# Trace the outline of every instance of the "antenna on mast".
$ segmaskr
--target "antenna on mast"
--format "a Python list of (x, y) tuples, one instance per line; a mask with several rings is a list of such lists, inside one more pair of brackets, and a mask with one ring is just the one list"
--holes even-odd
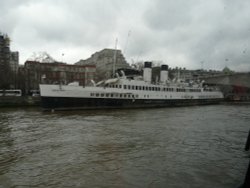
[(131, 32), (129, 29), (128, 33), (127, 38), (124, 49), (123, 53), (125, 57), (125, 54), (127, 47), (129, 39)]
[(118, 40), (116, 37), (115, 46), (114, 55), (113, 68), (113, 78), (115, 75), (115, 70), (116, 62), (117, 50), (117, 46)]

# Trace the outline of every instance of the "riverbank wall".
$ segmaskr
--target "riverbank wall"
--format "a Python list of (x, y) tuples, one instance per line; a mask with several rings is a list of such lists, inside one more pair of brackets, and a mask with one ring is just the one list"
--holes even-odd
[(0, 99), (0, 107), (13, 107), (30, 106), (40, 106), (40, 101), (41, 101), (40, 97), (25, 96), (17, 97), (5, 96), (1, 96)]

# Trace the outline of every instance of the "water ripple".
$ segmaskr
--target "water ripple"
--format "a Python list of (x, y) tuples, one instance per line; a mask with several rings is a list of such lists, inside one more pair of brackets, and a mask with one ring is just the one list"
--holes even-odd
[(221, 187), (238, 187), (243, 181), (249, 157), (243, 150), (249, 128), (250, 116), (249, 106), (214, 105), (216, 106), (205, 106), (174, 108), (148, 109), (124, 110), (55, 112), (55, 113), (42, 112), (37, 108), (21, 109), (5, 109), (0, 112), (0, 183), (6, 187), (144, 187)]

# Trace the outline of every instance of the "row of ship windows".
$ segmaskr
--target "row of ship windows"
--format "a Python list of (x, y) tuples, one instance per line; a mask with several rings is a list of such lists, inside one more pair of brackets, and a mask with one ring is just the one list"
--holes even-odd
[(139, 95), (131, 94), (122, 94), (114, 93), (116, 94), (112, 93), (91, 93), (90, 96), (95, 97), (107, 97), (114, 98), (112, 97), (118, 98), (116, 97), (125, 98), (133, 98), (131, 99), (139, 98)]
[[(116, 98), (130, 98), (132, 99), (139, 98), (139, 95), (135, 94), (122, 94), (114, 93), (116, 94), (112, 93), (91, 93), (90, 96), (95, 97)], [(208, 95), (206, 96), (199, 96), (200, 99), (205, 98), (215, 98), (218, 96), (212, 95)], [(190, 97), (184, 96), (181, 97), (184, 98), (193, 98), (193, 96), (188, 96)], [(149, 95), (144, 95), (144, 98), (149, 98)], [(169, 98), (166, 96), (165, 94), (165, 98)], [(169, 97), (172, 98), (172, 96)]]
[[(124, 85), (123, 87), (124, 89), (133, 90), (138, 90), (155, 91), (162, 91), (175, 92), (173, 91), (180, 92), (188, 92), (186, 91), (195, 92), (201, 92), (201, 89), (192, 89), (176, 88), (177, 89), (171, 88), (164, 88), (158, 87), (142, 86), (138, 86), (128, 85)], [(111, 85), (108, 87), (115, 88), (122, 88), (122, 85)]]
[(205, 96), (199, 96), (200, 99), (213, 98), (219, 98), (219, 96), (213, 95), (207, 95)]

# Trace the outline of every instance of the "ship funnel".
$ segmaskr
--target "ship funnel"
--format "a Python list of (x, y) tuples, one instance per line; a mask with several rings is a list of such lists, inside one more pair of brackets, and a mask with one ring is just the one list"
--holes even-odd
[(168, 80), (168, 65), (161, 65), (160, 80), (160, 82), (165, 84)]
[(143, 78), (143, 80), (146, 82), (150, 82), (151, 84), (152, 70), (152, 62), (144, 62)]

